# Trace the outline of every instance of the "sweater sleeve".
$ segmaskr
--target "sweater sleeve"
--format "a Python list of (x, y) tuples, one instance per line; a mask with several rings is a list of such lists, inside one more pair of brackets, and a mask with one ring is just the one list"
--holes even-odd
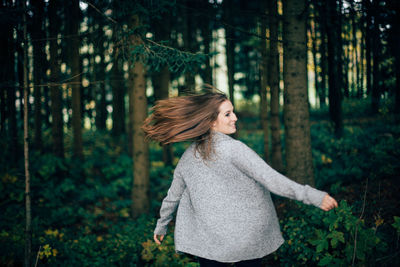
[(169, 189), (167, 195), (163, 200), (162, 205), (160, 211), (160, 218), (158, 219), (156, 227), (153, 234), (161, 235), (165, 235), (167, 231), (168, 227), (168, 223), (173, 219), (173, 215), (177, 208), (180, 201), (182, 195), (186, 187), (185, 183), (178, 170), (175, 168), (173, 180)]
[(232, 146), (231, 157), (232, 155), (232, 163), (240, 170), (248, 176), (254, 179), (272, 193), (288, 198), (297, 200), (309, 205), (313, 205), (320, 208), (323, 198), (328, 193), (313, 188), (308, 185), (302, 185), (291, 180), (278, 172), (271, 167), (254, 151), (240, 141), (234, 140)]

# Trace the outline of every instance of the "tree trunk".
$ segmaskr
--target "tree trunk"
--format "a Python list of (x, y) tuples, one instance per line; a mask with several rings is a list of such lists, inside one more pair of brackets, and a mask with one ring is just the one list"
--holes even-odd
[(23, 38), (24, 43), (23, 50), (23, 72), (24, 104), (23, 108), (24, 112), (24, 156), (25, 178), (25, 208), (26, 216), (25, 239), (25, 248), (24, 267), (31, 267), (32, 243), (32, 225), (31, 202), (30, 180), (29, 161), (29, 147), (28, 108), (29, 103), (28, 100), (28, 90), (29, 92), (28, 83), (28, 45), (27, 30), (26, 7), (26, 3), (23, 1)]
[(59, 75), (60, 71), (59, 66), (59, 60), (57, 39), (55, 39), (58, 33), (60, 23), (58, 19), (57, 12), (58, 8), (57, 3), (60, 3), (56, 0), (50, 0), (49, 9), (49, 22), (50, 44), (50, 68), (51, 72), (50, 76), (50, 80), (52, 84), (50, 88), (51, 100), (51, 107), (52, 125), (53, 153), (57, 156), (63, 158), (64, 156), (63, 131), (62, 103), (62, 94), (60, 86), (56, 85), (59, 81)]
[[(148, 144), (145, 140), (145, 135), (141, 128), (142, 125), (147, 116), (147, 108), (146, 85), (145, 70), (144, 65), (139, 61), (137, 61), (132, 64), (129, 71), (129, 81), (132, 92), (132, 99), (130, 101), (134, 108), (132, 124), (133, 140), (133, 177), (132, 200), (132, 215), (134, 219), (141, 214), (148, 212), (150, 204), (149, 195), (149, 151)], [(132, 16), (130, 24), (131, 28), (135, 28), (140, 25), (138, 15)], [(141, 41), (140, 37), (133, 35), (131, 38), (133, 45), (139, 45)]]
[(227, 0), (223, 2), (224, 8), (224, 12), (226, 24), (225, 27), (226, 51), (227, 68), (228, 76), (228, 83), (229, 99), (234, 106), (234, 89), (235, 59), (235, 55), (234, 51), (235, 43), (235, 33), (233, 27), (234, 23), (233, 14), (234, 5), (233, 0)]
[(94, 94), (96, 103), (96, 115), (95, 122), (97, 130), (106, 130), (107, 111), (106, 106), (106, 95), (105, 82), (106, 72), (105, 74), (106, 65), (104, 61), (104, 47), (102, 42), (96, 50), (97, 50), (95, 54), (101, 58), (99, 63), (94, 62), (94, 75), (99, 78), (93, 80), (100, 80), (95, 86), (95, 90)]
[(329, 109), (330, 117), (334, 124), (335, 128), (335, 133), (338, 138), (342, 135), (343, 127), (341, 103), (341, 97), (342, 72), (341, 68), (342, 68), (340, 57), (341, 45), (340, 47), (337, 43), (338, 38), (337, 33), (338, 33), (337, 16), (336, 4), (335, 1), (329, 1), (326, 7), (327, 9), (327, 30), (328, 40), (327, 44), (328, 48), (328, 55), (329, 95)]
[[(122, 67), (121, 63), (122, 59), (119, 52), (119, 48), (114, 46), (113, 51), (113, 65), (111, 73), (111, 78), (112, 96), (113, 94), (112, 103), (113, 110), (112, 115), (112, 134), (114, 137), (118, 137), (125, 133), (125, 115), (126, 113), (124, 97), (125, 98), (126, 89)], [(114, 34), (114, 40), (118, 37)], [(114, 33), (117, 31), (114, 29)]]
[(30, 29), (31, 33), (33, 50), (33, 68), (34, 93), (34, 131), (35, 135), (34, 142), (36, 148), (40, 149), (42, 146), (42, 122), (43, 118), (42, 111), (42, 89), (43, 75), (45, 73), (43, 65), (46, 57), (44, 50), (44, 45), (45, 33), (42, 27), (43, 23), (44, 11), (44, 2), (39, 0), (33, 0), (31, 3), (33, 14), (32, 21)]
[[(204, 52), (207, 56), (210, 52), (210, 44), (212, 40), (212, 28), (211, 28), (209, 16), (205, 16), (200, 18), (200, 24), (203, 40), (204, 50)], [(207, 57), (206, 60), (205, 64), (205, 68), (203, 78), (203, 83), (208, 84), (212, 85), (213, 81), (211, 64), (210, 61), (210, 57)], [(212, 12), (212, 9), (209, 2), (205, 0), (202, 4), (202, 6), (206, 13), (209, 14)]]
[(378, 113), (379, 108), (380, 96), (380, 84), (381, 80), (380, 67), (382, 45), (380, 39), (380, 34), (378, 13), (379, 5), (378, 1), (373, 1), (372, 5), (373, 16), (374, 18), (372, 28), (372, 40), (374, 40), (372, 43), (373, 67), (372, 65), (373, 78), (371, 98), (371, 109), (373, 113)]
[(359, 73), (358, 80), (357, 85), (358, 83), (357, 90), (357, 98), (360, 99), (363, 97), (364, 91), (364, 82), (365, 66), (364, 62), (365, 54), (365, 37), (364, 39), (365, 33), (365, 19), (363, 14), (360, 19), (361, 20), (360, 25), (361, 29), (360, 30), (361, 35), (360, 42), (360, 47), (359, 52), (360, 54), (358, 64)]
[(268, 82), (270, 86), (270, 116), (271, 138), (271, 144), (272, 148), (271, 155), (271, 163), (272, 167), (278, 171), (283, 172), (284, 168), (282, 158), (281, 131), (281, 124), (279, 114), (279, 103), (280, 89), (279, 85), (280, 79), (279, 55), (278, 44), (278, 27), (279, 23), (278, 18), (278, 13), (277, 0), (269, 0), (270, 28), (270, 49), (268, 78)]
[(263, 132), (264, 157), (266, 162), (270, 163), (269, 148), (269, 136), (268, 113), (267, 89), (268, 85), (268, 67), (267, 44), (266, 40), (267, 36), (267, 22), (266, 18), (267, 14), (267, 10), (266, 3), (261, 2), (261, 8), (262, 14), (261, 21), (261, 27), (260, 52), (261, 56), (260, 69), (260, 116)]
[[(13, 25), (6, 24), (4, 30), (4, 36), (0, 41), (0, 73), (1, 115), (1, 121), (0, 132), (6, 136), (7, 131), (11, 142), (7, 144), (7, 148), (2, 151), (6, 153), (11, 165), (10, 167), (16, 167), (19, 153), (18, 137), (16, 111), (16, 98), (15, 73), (14, 43), (13, 30), (14, 32)], [(3, 5), (9, 4), (10, 6), (13, 4), (7, 3), (3, 3)]]
[(286, 139), (286, 147), (287, 175), (300, 183), (314, 185), (314, 176), (311, 149), (311, 142), (309, 116), (308, 89), (307, 78), (307, 51), (306, 22), (307, 16), (305, 0), (288, 0), (283, 2), (283, 11), (284, 61), (284, 82), (285, 86), (284, 95), (285, 102), (284, 109), (284, 116)]
[(371, 22), (372, 24), (371, 17), (371, 8), (369, 0), (364, 0), (363, 2), (365, 10), (366, 10), (366, 15), (365, 20), (366, 18), (365, 39), (365, 46), (366, 52), (365, 50), (366, 56), (366, 81), (367, 95), (370, 95), (372, 90), (372, 83), (371, 79), (372, 75), (371, 54), (372, 49), (371, 46), (372, 42), (371, 29)]
[[(190, 4), (190, 0), (185, 0), (184, 2), (186, 7), (183, 11), (183, 40), (185, 51), (191, 52), (192, 53), (194, 52), (193, 45), (194, 40), (193, 35), (193, 30), (194, 26), (193, 15), (195, 15), (190, 12), (191, 11)], [(189, 71), (186, 71), (184, 75), (185, 79), (185, 88), (186, 92), (194, 92), (195, 88), (195, 74)]]
[[(152, 82), (154, 90), (154, 95), (155, 101), (163, 99), (167, 99), (169, 97), (170, 73), (168, 66), (163, 66), (160, 71), (155, 72), (152, 76)], [(155, 35), (155, 40), (159, 42), (161, 41), (170, 40), (171, 28), (170, 19), (168, 15), (164, 15), (161, 19), (162, 23), (155, 23), (154, 27), (153, 27)], [(173, 148), (171, 144), (161, 146), (163, 149), (163, 161), (166, 166), (173, 166)]]
[(70, 49), (70, 59), (72, 90), (72, 118), (73, 140), (73, 152), (75, 157), (79, 158), (83, 158), (82, 124), (81, 96), (80, 54), (79, 56), (80, 41), (79, 36), (80, 17), (79, 0), (72, 0), (69, 13), (70, 17), (69, 21), (70, 27), (71, 40)]
[(326, 37), (326, 26), (327, 28), (325, 16), (327, 16), (326, 15), (324, 7), (321, 5), (324, 5), (317, 0), (316, 0), (315, 5), (318, 10), (319, 16), (317, 17), (318, 19), (318, 25), (320, 25), (319, 29), (320, 31), (320, 38), (321, 42), (320, 47), (320, 56), (321, 54), (320, 62), (321, 72), (320, 77), (321, 75), (320, 89), (318, 93), (319, 97), (320, 108), (322, 108), (326, 106), (326, 99), (327, 83), (326, 79), (327, 73), (327, 69), (328, 63), (326, 50), (327, 44)]
[[(352, 60), (351, 55), (351, 53), (349, 45), (347, 44), (343, 54), (343, 75), (343, 94), (345, 98), (349, 98), (349, 70), (349, 65), (350, 65)], [(345, 33), (345, 38), (347, 37), (347, 33)], [(346, 42), (348, 41), (347, 39)]]

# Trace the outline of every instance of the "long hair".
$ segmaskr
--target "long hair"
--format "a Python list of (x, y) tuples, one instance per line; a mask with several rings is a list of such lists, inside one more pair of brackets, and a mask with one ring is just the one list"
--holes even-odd
[(219, 106), (228, 99), (224, 93), (208, 92), (203, 94), (197, 95), (181, 96), (157, 101), (154, 107), (152, 108), (153, 112), (144, 122), (142, 128), (146, 135), (146, 139), (151, 139), (159, 142), (164, 145), (166, 144), (190, 140), (196, 141), (196, 148), (205, 159), (209, 158), (212, 151), (210, 133), (212, 123), (217, 119), (219, 111)]

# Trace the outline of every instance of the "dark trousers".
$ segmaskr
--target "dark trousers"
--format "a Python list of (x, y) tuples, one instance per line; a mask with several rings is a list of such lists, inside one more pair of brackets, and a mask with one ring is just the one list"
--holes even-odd
[[(200, 267), (224, 267), (233, 266), (229, 263), (225, 263), (211, 260), (199, 257), (198, 256), (198, 260), (200, 264)], [(261, 267), (262, 265), (262, 260), (260, 257), (259, 259), (255, 259), (243, 261), (238, 262), (234, 263), (234, 266), (239, 267)]]

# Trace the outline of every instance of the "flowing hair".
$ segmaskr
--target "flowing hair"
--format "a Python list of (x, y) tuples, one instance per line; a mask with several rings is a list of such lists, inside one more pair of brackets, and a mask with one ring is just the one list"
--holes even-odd
[(219, 112), (219, 106), (228, 99), (225, 94), (218, 92), (207, 92), (207, 93), (196, 95), (181, 96), (157, 101), (154, 107), (152, 108), (153, 112), (144, 122), (142, 128), (146, 135), (146, 139), (151, 139), (160, 142), (162, 145), (189, 140), (194, 140), (196, 143), (196, 150), (199, 151), (204, 159), (209, 159), (212, 151), (211, 140), (211, 125), (217, 119)]

